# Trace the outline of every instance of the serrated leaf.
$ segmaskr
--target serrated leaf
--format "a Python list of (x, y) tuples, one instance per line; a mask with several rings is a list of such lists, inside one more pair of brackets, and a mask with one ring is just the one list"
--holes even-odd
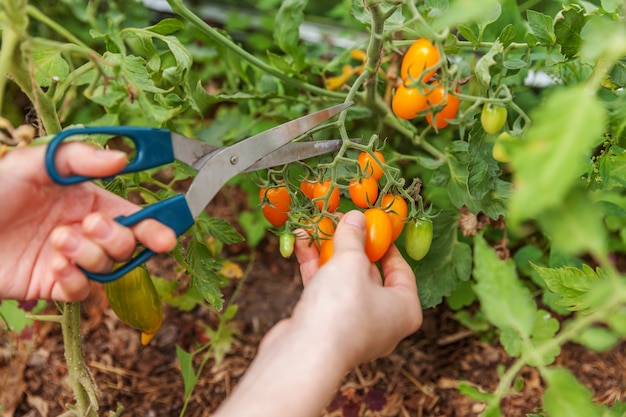
[(514, 178), (515, 190), (511, 197), (508, 216), (510, 224), (514, 227), (521, 221), (528, 218), (536, 218), (539, 213), (550, 207), (559, 206), (574, 184), (580, 180), (588, 165), (592, 149), (601, 141), (606, 122), (606, 117), (602, 106), (595, 97), (582, 87), (578, 86), (560, 90), (549, 96), (544, 103), (531, 114), (533, 123), (529, 129), (524, 140), (517, 142), (511, 153), (511, 164), (514, 169)]
[(556, 20), (554, 24), (554, 30), (556, 43), (560, 46), (561, 52), (567, 59), (571, 59), (578, 55), (582, 45), (582, 41), (581, 32), (587, 20), (584, 10), (579, 5), (574, 5), (564, 8), (561, 14), (561, 17)]
[(303, 61), (303, 48), (300, 47), (300, 40), (299, 29), (304, 19), (304, 9), (309, 1), (306, 0), (285, 0), (281, 5), (276, 15), (273, 34), (275, 42), (284, 52), (292, 57), (294, 62)]
[(581, 384), (571, 372), (563, 368), (551, 368), (544, 370), (543, 375), (547, 384), (547, 388), (544, 394), (543, 400), (545, 410), (550, 417), (571, 417), (575, 416), (594, 417), (600, 417), (602, 413), (600, 408), (592, 402), (592, 392), (587, 388)]
[(420, 261), (416, 263), (414, 268), (421, 302), (425, 309), (439, 304), (444, 296), (450, 295), (460, 281), (465, 281), (469, 279), (471, 270), (471, 249), (467, 244), (458, 241), (457, 233), (458, 227), (458, 212), (444, 211), (437, 216), (433, 218), (433, 241), (429, 253)]
[(513, 261), (505, 262), (500, 260), (495, 252), (482, 237), (478, 236), (475, 240), (474, 253), (474, 267), (473, 276), (478, 283), (473, 287), (481, 303), (481, 308), (491, 323), (501, 329), (512, 329), (522, 338), (528, 339), (531, 335), (537, 309), (531, 293), (519, 280), (515, 272)]
[(557, 304), (566, 307), (571, 310), (579, 310), (585, 307), (585, 298), (588, 292), (597, 285), (601, 278), (592, 268), (587, 265), (583, 265), (582, 269), (569, 267), (557, 268), (548, 268), (540, 267), (531, 263), (531, 265), (539, 275), (545, 282), (549, 290), (558, 296)]
[(555, 40), (555, 36), (553, 26), (553, 18), (542, 13), (529, 9), (527, 12), (527, 18), (530, 29), (540, 43), (547, 46), (554, 44)]
[(206, 228), (208, 234), (216, 238), (222, 242), (226, 244), (232, 244), (240, 242), (244, 240), (244, 237), (238, 232), (234, 228), (230, 223), (220, 218), (214, 217), (209, 217), (202, 221)]
[(183, 378), (184, 386), (184, 393), (186, 397), (192, 393), (197, 383), (198, 379), (198, 375), (196, 375), (193, 365), (193, 354), (187, 352), (178, 345), (176, 345), (176, 353), (179, 364), (180, 364), (181, 374)]
[(223, 279), (216, 272), (221, 267), (213, 258), (209, 249), (205, 244), (196, 239), (192, 239), (187, 250), (186, 254), (192, 275), (192, 285), (204, 298), (209, 303), (219, 310), (222, 308), (223, 300), (220, 288)]

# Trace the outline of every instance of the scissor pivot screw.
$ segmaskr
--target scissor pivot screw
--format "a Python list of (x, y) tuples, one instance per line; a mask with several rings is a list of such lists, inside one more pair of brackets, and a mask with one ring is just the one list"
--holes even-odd
[(232, 165), (236, 165), (238, 162), (238, 157), (236, 156), (232, 156), (231, 155), (230, 162)]

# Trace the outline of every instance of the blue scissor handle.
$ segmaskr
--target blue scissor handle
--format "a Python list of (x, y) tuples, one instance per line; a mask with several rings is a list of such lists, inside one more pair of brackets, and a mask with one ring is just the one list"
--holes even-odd
[(127, 137), (133, 141), (135, 145), (136, 155), (120, 173), (136, 172), (173, 162), (175, 160), (170, 131), (166, 129), (126, 126), (103, 126), (99, 127), (76, 128), (64, 130), (56, 135), (47, 146), (45, 161), (48, 174), (57, 184), (70, 185), (94, 179), (99, 177), (88, 177), (79, 175), (63, 176), (58, 173), (55, 163), (55, 157), (59, 147), (65, 139), (71, 136), (101, 134), (107, 134)]
[[(194, 224), (194, 219), (190, 211), (184, 195), (177, 195), (170, 198), (151, 205), (129, 216), (118, 216), (115, 220), (124, 226), (131, 226), (149, 218), (155, 219), (168, 226), (174, 230), (177, 236), (181, 235)], [(156, 253), (148, 249), (143, 249), (140, 253), (125, 263), (120, 267), (109, 273), (103, 274), (99, 274), (88, 271), (81, 268), (87, 277), (93, 280), (104, 283), (116, 280), (145, 262)]]

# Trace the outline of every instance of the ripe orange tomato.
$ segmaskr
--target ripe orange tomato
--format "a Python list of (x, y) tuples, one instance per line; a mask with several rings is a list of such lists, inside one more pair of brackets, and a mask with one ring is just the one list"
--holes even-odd
[[(435, 114), (433, 122), (433, 112), (426, 115), (427, 120), (431, 127), (438, 129), (442, 129), (448, 125), (450, 120), (454, 119), (458, 111), (460, 103), (460, 99), (446, 91), (445, 87), (443, 85), (439, 84), (432, 90), (428, 96), (428, 102), (431, 107), (434, 107), (442, 104), (443, 106), (439, 112)], [(457, 87), (457, 92), (460, 92)]]
[[(327, 206), (327, 212), (334, 212), (338, 208), (340, 201), (340, 192), (338, 188), (333, 186), (331, 180), (327, 180), (325, 181), (321, 181), (316, 183), (313, 191), (314, 198), (326, 198), (328, 195)], [(315, 202), (319, 210), (322, 211), (324, 203), (325, 201), (321, 200)]]
[[(365, 175), (365, 176), (369, 176), (378, 181), (383, 175), (383, 171), (380, 165), (374, 159), (370, 153), (364, 151), (359, 154), (357, 161), (359, 163), (361, 170)], [(376, 150), (374, 153), (377, 158), (383, 163), (386, 161), (381, 151)]]
[[(434, 67), (440, 60), (440, 55), (438, 49), (427, 39), (422, 38), (415, 41), (409, 48), (405, 54), (401, 66), (401, 78), (405, 81), (409, 81), (413, 79), (417, 80), (427, 68)], [(423, 75), (421, 82), (426, 82), (432, 78), (436, 70), (431, 70)]]
[(265, 217), (273, 226), (278, 227), (284, 225), (288, 218), (288, 213), (290, 210), (291, 199), (290, 198), (289, 192), (283, 184), (275, 187), (269, 188), (264, 187), (260, 189), (259, 195), (259, 199), (262, 208), (262, 212)]
[(399, 195), (387, 194), (382, 197), (381, 206), (389, 215), (392, 225), (392, 241), (395, 241), (401, 233), (404, 227), (408, 213), (408, 207), (406, 201)]
[(310, 199), (314, 199), (314, 190), (316, 182), (308, 180), (303, 180), (300, 184), (300, 190), (302, 191), (304, 195)]
[(377, 180), (370, 176), (365, 178), (352, 180), (349, 184), (349, 194), (351, 199), (356, 206), (360, 208), (367, 208), (373, 205), (376, 201), (379, 193)]
[(334, 252), (334, 246), (333, 239), (328, 239), (323, 241), (322, 241), (320, 249), (319, 267), (325, 264), (332, 256)]
[(382, 258), (392, 243), (392, 224), (389, 215), (383, 210), (379, 208), (372, 208), (365, 210), (366, 234), (365, 251), (371, 263), (372, 262), (376, 262)]
[(396, 116), (406, 120), (414, 119), (419, 113), (427, 108), (427, 92), (424, 91), (420, 92), (419, 88), (407, 87), (405, 85), (401, 85), (397, 87), (392, 100), (392, 110)]

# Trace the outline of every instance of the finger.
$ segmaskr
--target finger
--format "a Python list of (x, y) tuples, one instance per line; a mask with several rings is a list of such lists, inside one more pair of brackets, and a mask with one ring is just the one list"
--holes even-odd
[(317, 272), (319, 268), (319, 252), (315, 244), (311, 240), (309, 235), (303, 229), (298, 229), (294, 231), (296, 238), (294, 247), (294, 251), (297, 259), (300, 265), (300, 270), (303, 283), (305, 287)]
[(385, 287), (401, 287), (414, 292), (417, 292), (415, 275), (412, 269), (395, 245), (393, 243), (381, 260), (380, 263), (384, 278), (384, 283)]
[(131, 228), (137, 240), (154, 252), (159, 253), (169, 252), (176, 246), (177, 238), (174, 230), (154, 219), (146, 219)]
[(334, 253), (333, 257), (343, 252), (350, 251), (362, 252), (365, 257), (365, 218), (363, 213), (357, 210), (353, 210), (345, 214), (340, 221), (337, 226), (334, 237)]
[(85, 217), (82, 223), (82, 230), (85, 237), (100, 245), (107, 254), (116, 261), (121, 261), (129, 258), (134, 252), (136, 245), (135, 237), (131, 229), (123, 226), (101, 213), (93, 213)]
[(98, 177), (104, 177), (116, 174), (125, 167), (128, 161), (127, 155), (121, 151), (105, 150), (99, 149), (84, 143), (78, 142), (71, 142), (60, 146), (55, 158), (55, 165), (58, 172), (61, 176), (80, 175)]
[(70, 227), (62, 226), (53, 230), (50, 236), (50, 240), (53, 248), (76, 264), (89, 271), (101, 273), (110, 271), (113, 266), (113, 261), (98, 244), (84, 237), (82, 234)]
[(50, 266), (54, 282), (49, 294), (43, 298), (48, 298), (62, 302), (74, 302), (83, 300), (88, 296), (90, 289), (90, 285), (85, 275), (74, 265), (66, 258), (57, 253), (51, 261)]

